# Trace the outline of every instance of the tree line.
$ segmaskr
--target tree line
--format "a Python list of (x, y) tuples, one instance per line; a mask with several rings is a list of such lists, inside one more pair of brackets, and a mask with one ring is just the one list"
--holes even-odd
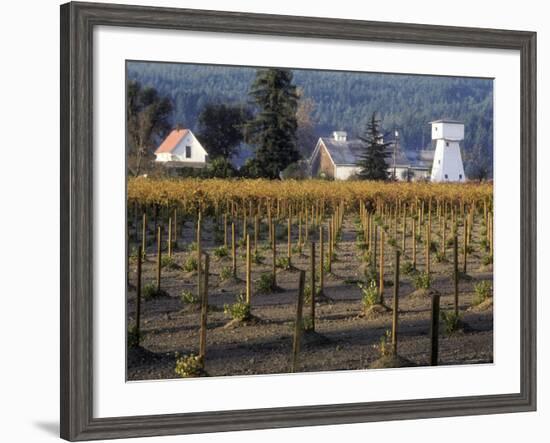
[[(492, 176), (492, 85), (490, 80), (301, 70), (286, 70), (171, 64), (131, 63), (128, 68), (129, 85), (140, 84), (153, 88), (160, 97), (168, 98), (172, 107), (170, 111), (172, 124), (180, 123), (196, 132), (212, 157), (229, 158), (237, 153), (243, 142), (253, 145), (257, 154), (240, 169), (248, 176), (263, 176), (274, 177), (286, 160), (276, 166), (278, 159), (271, 159), (271, 167), (260, 160), (273, 155), (277, 145), (282, 158), (295, 161), (310, 154), (318, 137), (334, 130), (347, 130), (351, 137), (364, 137), (366, 128), (376, 111), (380, 128), (390, 131), (394, 128), (400, 128), (401, 145), (409, 151), (429, 146), (431, 142), (429, 121), (443, 116), (463, 120), (465, 124), (464, 158), (468, 176)], [(276, 92), (270, 95), (266, 86), (282, 86), (287, 81), (285, 105), (279, 104), (278, 112), (269, 109), (269, 102), (278, 97)], [(271, 128), (282, 126), (270, 134), (265, 125), (271, 119)], [(286, 110), (296, 118), (285, 119)], [(284, 143), (281, 138), (288, 137), (289, 132), (293, 134)], [(222, 168), (227, 171), (228, 163)], [(157, 139), (163, 135), (161, 130)]]

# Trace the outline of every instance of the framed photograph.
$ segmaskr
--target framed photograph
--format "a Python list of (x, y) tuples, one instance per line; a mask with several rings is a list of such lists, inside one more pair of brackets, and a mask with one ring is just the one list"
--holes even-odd
[(61, 6), (61, 437), (70, 441), (531, 411), (536, 409), (536, 36), (533, 32), (70, 2)]

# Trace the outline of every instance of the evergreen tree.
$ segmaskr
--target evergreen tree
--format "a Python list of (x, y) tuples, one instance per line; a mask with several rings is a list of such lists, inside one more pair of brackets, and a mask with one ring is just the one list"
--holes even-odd
[(361, 168), (358, 174), (358, 178), (366, 180), (388, 180), (388, 167), (386, 159), (389, 155), (387, 147), (391, 144), (383, 141), (383, 135), (380, 130), (380, 121), (376, 119), (376, 113), (374, 112), (367, 124), (365, 132), (363, 136), (359, 137), (365, 144), (365, 149), (356, 165)]
[(199, 126), (199, 132), (198, 136), (209, 155), (210, 159), (215, 159), (219, 157), (229, 160), (237, 151), (238, 146), (243, 140), (243, 126), (247, 120), (251, 117), (249, 110), (241, 106), (237, 105), (217, 104), (212, 103), (206, 105), (202, 110), (198, 118)]
[(263, 69), (257, 71), (255, 80), (252, 85), (250, 95), (257, 107), (257, 113), (247, 126), (247, 141), (256, 146), (255, 159), (255, 165), (259, 174), (263, 177), (272, 178), (278, 178), (280, 172), (290, 164), (296, 162), (300, 157), (296, 144), (297, 121), (296, 116), (298, 98), (296, 87), (292, 82), (293, 76), (291, 70), (281, 69)]

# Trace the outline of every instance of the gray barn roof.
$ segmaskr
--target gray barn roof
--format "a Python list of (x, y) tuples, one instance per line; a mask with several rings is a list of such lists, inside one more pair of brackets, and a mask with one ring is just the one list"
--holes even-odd
[[(324, 137), (320, 139), (328, 151), (331, 158), (336, 166), (352, 166), (356, 165), (365, 149), (366, 145), (361, 139), (355, 139), (344, 141), (338, 141), (333, 138), (326, 138)], [(400, 149), (396, 153), (396, 166), (410, 166), (410, 162)], [(393, 148), (389, 145), (388, 150), (390, 154), (386, 160), (389, 166), (393, 166)]]

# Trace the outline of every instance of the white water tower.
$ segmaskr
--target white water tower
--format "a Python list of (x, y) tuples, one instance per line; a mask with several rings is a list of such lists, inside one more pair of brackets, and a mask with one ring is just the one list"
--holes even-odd
[(446, 119), (442, 119), (431, 122), (432, 128), (432, 140), (436, 140), (436, 145), (431, 175), (431, 182), (464, 182), (466, 179), (463, 166), (460, 149), (459, 142), (464, 139), (464, 124), (458, 121)]

